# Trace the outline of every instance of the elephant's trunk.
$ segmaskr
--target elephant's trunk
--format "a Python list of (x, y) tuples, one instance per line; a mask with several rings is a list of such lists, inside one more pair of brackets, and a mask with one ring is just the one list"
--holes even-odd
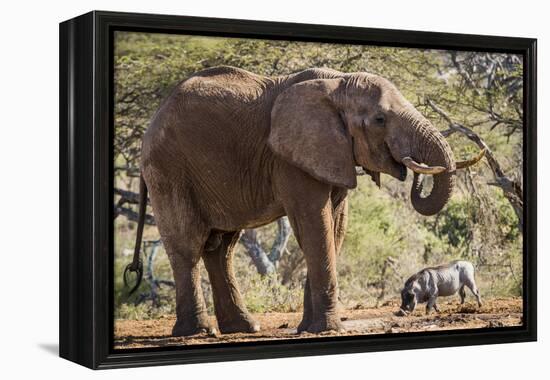
[(442, 134), (430, 123), (424, 119), (420, 123), (416, 123), (416, 131), (413, 146), (415, 147), (414, 152), (416, 161), (423, 163), (431, 167), (443, 167), (447, 169), (444, 172), (433, 176), (433, 187), (429, 194), (422, 196), (423, 184), (421, 174), (415, 171), (411, 192), (411, 202), (415, 210), (421, 214), (428, 216), (436, 214), (446, 205), (453, 191), (454, 185), (455, 160), (450, 146)]

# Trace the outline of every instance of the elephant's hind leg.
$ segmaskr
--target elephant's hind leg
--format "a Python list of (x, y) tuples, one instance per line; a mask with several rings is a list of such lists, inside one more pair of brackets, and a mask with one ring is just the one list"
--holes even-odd
[(215, 333), (215, 329), (210, 321), (206, 311), (201, 285), (199, 264), (201, 247), (185, 244), (181, 236), (174, 237), (166, 235), (163, 239), (171, 265), (176, 286), (176, 309), (177, 319), (172, 331), (172, 336), (186, 336), (201, 333)]
[(196, 244), (187, 244), (183, 241), (182, 236), (173, 237), (166, 235), (163, 239), (170, 261), (176, 286), (176, 309), (177, 319), (172, 331), (172, 336), (187, 336), (202, 333), (215, 333), (215, 329), (207, 314), (201, 287), (200, 272), (199, 264), (201, 247)]
[(240, 293), (238, 289), (236, 280), (234, 276), (232, 264), (233, 250), (240, 236), (240, 232), (228, 232), (222, 234), (220, 244), (214, 249), (210, 251), (206, 250), (203, 251), (203, 260), (207, 269), (212, 289), (215, 312), (219, 328), (222, 333), (247, 332), (258, 332), (260, 329), (260, 325), (252, 319), (245, 306)]

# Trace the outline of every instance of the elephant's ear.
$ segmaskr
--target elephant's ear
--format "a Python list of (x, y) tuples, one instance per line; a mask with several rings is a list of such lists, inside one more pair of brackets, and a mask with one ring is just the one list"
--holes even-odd
[(301, 82), (288, 88), (277, 97), (271, 115), (271, 127), (268, 144), (277, 156), (298, 167), (320, 181), (333, 185), (351, 189), (357, 186), (351, 138), (334, 102), (335, 92), (341, 83), (341, 79), (320, 79)]

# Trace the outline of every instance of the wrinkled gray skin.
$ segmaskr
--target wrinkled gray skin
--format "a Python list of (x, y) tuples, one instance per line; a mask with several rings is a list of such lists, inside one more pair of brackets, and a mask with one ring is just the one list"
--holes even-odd
[(246, 309), (233, 274), (232, 255), (241, 230), (263, 226), (286, 214), (306, 259), (307, 273), (304, 296), (304, 314), (298, 330), (316, 333), (327, 330), (343, 330), (337, 311), (338, 289), (336, 274), (336, 259), (345, 234), (347, 217), (347, 191), (356, 187), (355, 166), (362, 166), (378, 184), (382, 172), (404, 181), (407, 171), (401, 160), (408, 156), (420, 163), (445, 167), (447, 172), (434, 176), (434, 187), (428, 195), (421, 197), (421, 181), (416, 173), (411, 195), (412, 206), (423, 215), (433, 215), (444, 207), (453, 190), (455, 163), (451, 149), (444, 138), (402, 95), (389, 80), (367, 73), (346, 74), (328, 69), (309, 69), (292, 75), (269, 78), (231, 67), (216, 67), (199, 72), (179, 84), (159, 108), (143, 138), (141, 172), (150, 196), (158, 227), (171, 264), (176, 284), (177, 320), (172, 334), (179, 336), (214, 330), (207, 315), (200, 284), (199, 260), (203, 259), (212, 286), (215, 312), (221, 332), (254, 332), (260, 329)]
[(461, 304), (463, 304), (466, 296), (465, 287), (469, 288), (476, 298), (479, 306), (482, 306), (480, 294), (475, 282), (474, 275), (474, 267), (469, 261), (454, 261), (448, 264), (436, 267), (424, 269), (410, 277), (406, 282), (401, 294), (402, 301), (401, 308), (401, 315), (413, 312), (417, 304), (427, 302), (426, 313), (428, 314), (432, 308), (439, 312), (436, 302), (437, 297), (442, 296), (452, 296), (458, 292), (461, 300)]

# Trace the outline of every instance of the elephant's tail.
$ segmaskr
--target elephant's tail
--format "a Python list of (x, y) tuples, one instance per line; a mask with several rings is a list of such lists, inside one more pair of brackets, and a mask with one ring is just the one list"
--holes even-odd
[(136, 272), (135, 284), (128, 293), (131, 294), (138, 288), (142, 280), (143, 274), (143, 264), (140, 258), (140, 251), (144, 226), (147, 202), (147, 188), (142, 175), (140, 175), (139, 207), (138, 223), (136, 239), (133, 260), (125, 269), (123, 278), (125, 286), (128, 286), (129, 282), (130, 282), (128, 278), (130, 272)]

